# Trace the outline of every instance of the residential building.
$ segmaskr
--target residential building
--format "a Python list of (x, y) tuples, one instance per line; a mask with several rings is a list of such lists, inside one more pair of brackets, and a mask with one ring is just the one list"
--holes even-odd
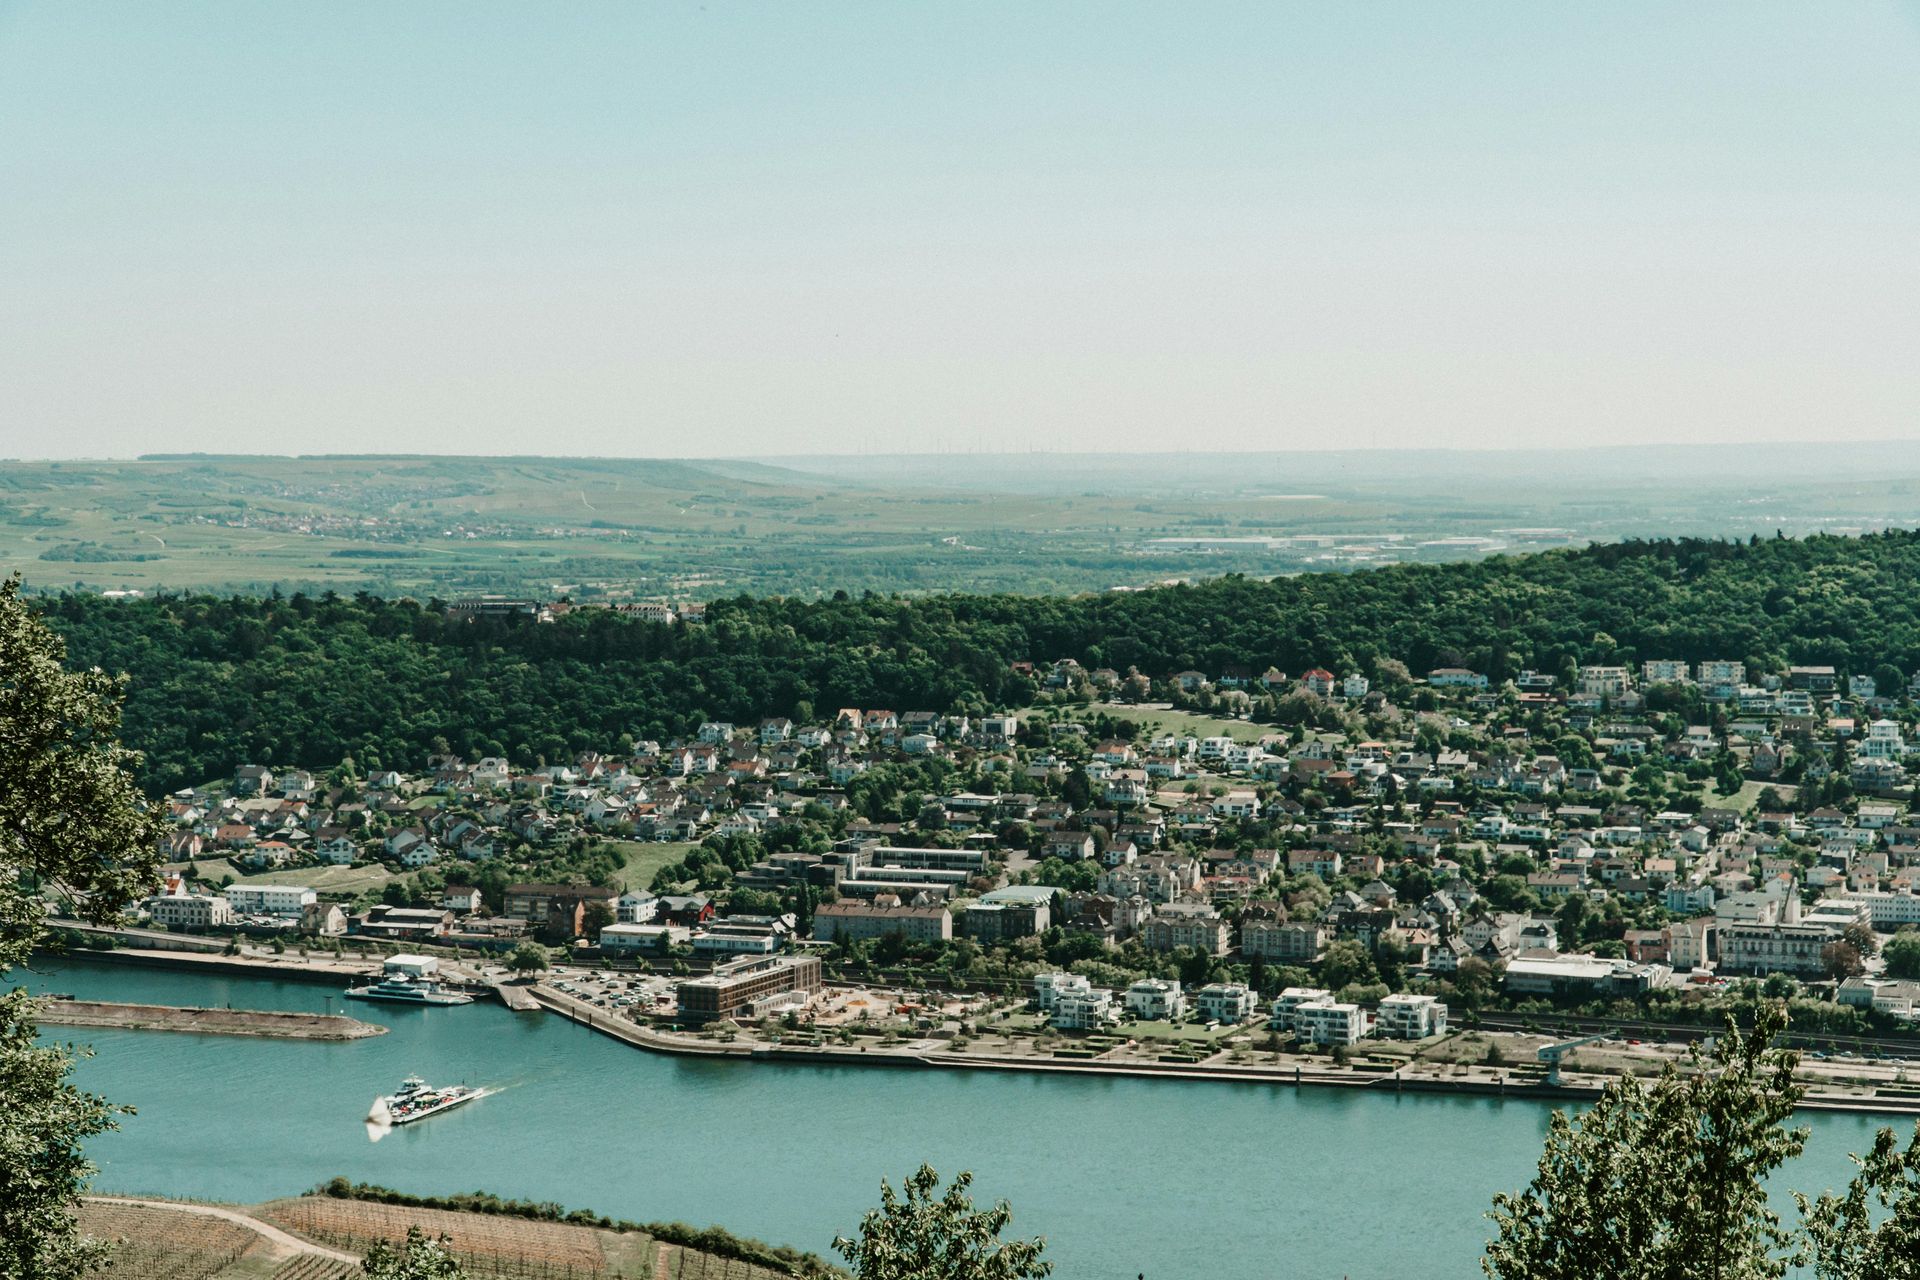
[(1332, 940), (1333, 932), (1329, 926), (1317, 920), (1279, 921), (1260, 919), (1248, 919), (1243, 923), (1241, 933), (1241, 952), (1248, 960), (1256, 957), (1286, 963), (1310, 963), (1318, 960)]
[(1238, 1025), (1252, 1016), (1257, 1004), (1257, 995), (1244, 985), (1233, 983), (1211, 983), (1193, 992), (1193, 1006), (1196, 1017), (1207, 1022), (1216, 1022), (1226, 1025)]
[(945, 905), (917, 906), (900, 904), (897, 898), (871, 902), (844, 899), (818, 907), (814, 914), (812, 935), (820, 941), (850, 943), (889, 936), (899, 936), (913, 942), (935, 942), (952, 939), (952, 914)]
[(188, 893), (158, 895), (146, 903), (151, 922), (154, 926), (187, 931), (202, 931), (232, 926), (235, 913), (228, 897)]
[(1381, 1000), (1376, 1017), (1375, 1034), (1383, 1038), (1413, 1040), (1446, 1034), (1448, 1023), (1448, 1007), (1429, 994), (1395, 993)]
[(1230, 930), (1228, 925), (1210, 905), (1174, 903), (1164, 906), (1146, 921), (1139, 934), (1140, 944), (1148, 950), (1169, 951), (1183, 947), (1193, 947), (1209, 955), (1224, 956), (1229, 948)]
[(1061, 992), (1049, 1017), (1049, 1025), (1061, 1030), (1096, 1030), (1117, 1022), (1120, 1016), (1112, 992), (1105, 989), (1089, 989)]
[(1293, 1010), (1292, 1017), (1295, 1034), (1300, 1041), (1313, 1044), (1350, 1046), (1358, 1043), (1366, 1034), (1366, 1014), (1357, 1004), (1329, 1000), (1324, 1003), (1303, 1004)]
[(1176, 1021), (1185, 1014), (1186, 1002), (1179, 981), (1164, 979), (1142, 979), (1132, 983), (1123, 996), (1127, 1012), (1140, 1019), (1148, 1021)]
[(1778, 972), (1793, 975), (1817, 976), (1826, 972), (1822, 951), (1833, 940), (1834, 934), (1823, 925), (1732, 922), (1718, 925), (1719, 969), (1723, 972), (1762, 975)]
[(249, 885), (234, 884), (224, 891), (234, 913), (239, 916), (273, 916), (297, 921), (308, 906), (317, 902), (317, 892), (310, 887), (266, 884)]

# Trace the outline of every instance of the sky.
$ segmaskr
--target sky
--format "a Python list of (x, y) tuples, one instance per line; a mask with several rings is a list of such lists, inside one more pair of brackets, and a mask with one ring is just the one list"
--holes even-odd
[(1920, 438), (1920, 3), (1124, 3), (347, 3), (0, 3), (0, 457), (105, 457), (184, 451), (736, 456), (892, 452), (1478, 448)]

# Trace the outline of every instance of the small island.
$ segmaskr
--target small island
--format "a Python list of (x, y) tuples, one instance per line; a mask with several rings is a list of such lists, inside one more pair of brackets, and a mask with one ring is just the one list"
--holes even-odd
[(151, 1030), (328, 1041), (356, 1040), (384, 1034), (388, 1028), (343, 1016), (263, 1010), (189, 1007), (57, 999), (47, 1001), (40, 1015), (40, 1022), (51, 1025), (100, 1027), (131, 1030)]

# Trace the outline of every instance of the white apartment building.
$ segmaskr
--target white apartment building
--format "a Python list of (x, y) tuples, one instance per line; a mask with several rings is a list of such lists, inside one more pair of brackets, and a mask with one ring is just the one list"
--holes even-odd
[(1648, 684), (1670, 684), (1687, 683), (1689, 679), (1689, 666), (1684, 660), (1654, 659), (1643, 662), (1643, 680)]
[(1089, 980), (1083, 976), (1062, 972), (1036, 974), (1033, 980), (1035, 1002), (1041, 1012), (1051, 1014), (1057, 1010), (1060, 999), (1064, 996), (1084, 996), (1090, 994), (1093, 989)]
[(1838, 900), (1843, 906), (1865, 908), (1872, 926), (1877, 932), (1890, 933), (1895, 932), (1904, 926), (1920, 926), (1920, 895), (1867, 890), (1849, 894)]
[(1589, 696), (1610, 697), (1624, 695), (1631, 687), (1631, 674), (1625, 666), (1589, 666), (1580, 668), (1578, 687), (1579, 692)]
[(1357, 1004), (1329, 1001), (1325, 1003), (1304, 1004), (1293, 1011), (1295, 1033), (1301, 1041), (1324, 1045), (1355, 1045), (1366, 1034), (1366, 1014)]
[(1697, 682), (1711, 697), (1724, 698), (1736, 695), (1747, 678), (1744, 661), (1732, 660), (1707, 660), (1697, 664), (1695, 673)]
[(1296, 1030), (1295, 1015), (1300, 1008), (1314, 1004), (1332, 1003), (1332, 992), (1317, 988), (1289, 987), (1274, 999), (1270, 1007), (1269, 1025), (1276, 1030)]
[(310, 887), (272, 884), (246, 885), (235, 884), (224, 891), (234, 913), (241, 916), (268, 915), (297, 920), (307, 907), (317, 903), (317, 891)]
[(1896, 722), (1886, 719), (1879, 719), (1871, 723), (1866, 737), (1858, 741), (1855, 747), (1855, 754), (1860, 757), (1883, 760), (1899, 760), (1906, 754), (1907, 750), (1900, 727)]
[(1195, 1014), (1203, 1020), (1228, 1025), (1237, 1025), (1251, 1017), (1257, 1006), (1257, 995), (1244, 985), (1231, 983), (1211, 983), (1192, 994)]
[(1400, 993), (1387, 996), (1380, 1003), (1375, 1024), (1375, 1034), (1385, 1039), (1415, 1040), (1446, 1034), (1448, 1023), (1448, 1008), (1431, 995)]
[(1126, 1011), (1143, 1021), (1172, 1021), (1182, 1017), (1186, 1008), (1186, 1001), (1179, 981), (1162, 979), (1144, 979), (1134, 982), (1127, 990), (1124, 997)]
[(1084, 991), (1067, 991), (1056, 994), (1055, 1007), (1050, 1016), (1050, 1026), (1064, 1030), (1095, 1030), (1119, 1021), (1112, 991), (1101, 989), (1089, 989)]
[(155, 896), (147, 905), (151, 923), (173, 929), (202, 930), (228, 926), (233, 923), (234, 913), (228, 898), (209, 895), (189, 894)]

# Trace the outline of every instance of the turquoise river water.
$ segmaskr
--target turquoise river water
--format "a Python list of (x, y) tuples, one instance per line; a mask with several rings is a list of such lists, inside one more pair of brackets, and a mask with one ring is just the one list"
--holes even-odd
[[(698, 1061), (644, 1053), (547, 1014), (513, 1014), (491, 1003), (441, 1010), (350, 1004), (324, 986), (144, 969), (74, 959), (47, 963), (24, 979), (34, 989), (132, 1001), (351, 1013), (392, 1028), (388, 1035), (343, 1044), (56, 1027), (97, 1052), (78, 1072), (81, 1084), (138, 1111), (92, 1146), (100, 1189), (248, 1202), (303, 1191), (337, 1174), (426, 1194), (481, 1189), (633, 1218), (709, 1223), (822, 1253), (877, 1200), (878, 1186), (927, 1160), (943, 1173), (972, 1168), (979, 1199), (1006, 1198), (1015, 1206), (1014, 1233), (1046, 1235), (1060, 1280), (1088, 1278), (1476, 1277), (1491, 1196), (1529, 1179), (1550, 1114), (1543, 1105), (1481, 1098), (1395, 1096), (1240, 1084)], [(496, 1094), (370, 1144), (361, 1121), (371, 1100), (409, 1074), (496, 1087)], [(1810, 1115), (1811, 1144), (1783, 1181), (1814, 1191), (1849, 1178), (1848, 1152), (1869, 1146), (1876, 1122), (1863, 1116)]]

